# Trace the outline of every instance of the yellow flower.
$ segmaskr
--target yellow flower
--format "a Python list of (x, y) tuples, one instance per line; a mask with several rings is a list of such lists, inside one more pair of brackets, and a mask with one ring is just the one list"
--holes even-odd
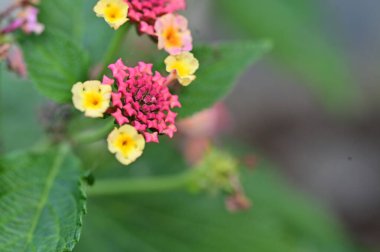
[(91, 117), (103, 117), (104, 112), (109, 108), (110, 100), (112, 91), (111, 86), (102, 84), (100, 81), (87, 81), (83, 83), (79, 82), (75, 84), (72, 88), (73, 97), (72, 98), (74, 106), (79, 110), (85, 113), (86, 116)]
[(95, 5), (94, 10), (94, 11), (98, 17), (103, 17), (108, 24), (114, 29), (118, 29), (121, 25), (128, 21), (128, 11), (129, 7), (127, 3), (123, 0), (99, 0), (97, 4)]
[(179, 82), (180, 82), (180, 84), (184, 86), (188, 86), (192, 81), (196, 79), (195, 73), (199, 67), (199, 63), (192, 53), (188, 52), (183, 52), (177, 55), (171, 55), (169, 56), (165, 59), (166, 69), (169, 73), (175, 71)]
[(111, 132), (107, 139), (108, 143), (108, 148), (111, 153), (115, 153), (118, 161), (125, 165), (127, 165), (133, 162), (142, 155), (145, 145), (145, 141), (143, 136), (137, 132), (135, 128), (129, 125), (124, 125), (118, 129), (116, 128)]
[(158, 41), (158, 49), (165, 49), (169, 54), (173, 55), (178, 54), (185, 51), (192, 51), (192, 36), (190, 31), (188, 28), (188, 22), (186, 18), (180, 15), (170, 13), (165, 15), (158, 18), (155, 24), (155, 29)]

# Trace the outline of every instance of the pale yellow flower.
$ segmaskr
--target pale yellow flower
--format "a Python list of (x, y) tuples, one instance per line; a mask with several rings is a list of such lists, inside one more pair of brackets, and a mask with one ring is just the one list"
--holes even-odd
[(126, 22), (128, 21), (128, 11), (129, 7), (127, 3), (123, 0), (99, 0), (97, 4), (95, 5), (94, 10), (94, 11), (98, 17), (103, 17), (108, 24), (114, 29), (116, 30), (117, 29)]
[(75, 84), (72, 88), (72, 93), (73, 95), (72, 100), (75, 107), (80, 111), (84, 112), (87, 117), (103, 117), (104, 112), (109, 108), (111, 96), (112, 91), (111, 86), (102, 84), (100, 81), (87, 81), (83, 83), (79, 82)]
[(109, 135), (107, 140), (108, 144), (108, 148), (110, 152), (115, 154), (118, 161), (125, 165), (128, 165), (133, 162), (142, 155), (145, 145), (145, 140), (143, 135), (139, 134), (133, 126), (129, 125), (124, 125), (119, 128), (115, 128)]
[(192, 53), (188, 52), (182, 52), (182, 53), (175, 55), (171, 55), (169, 56), (165, 59), (166, 69), (169, 73), (175, 71), (178, 80), (180, 84), (184, 86), (188, 86), (190, 83), (196, 79), (195, 73), (199, 67), (199, 63)]
[(170, 13), (165, 15), (158, 18), (155, 24), (155, 29), (158, 41), (158, 49), (165, 49), (169, 54), (173, 55), (178, 54), (185, 51), (192, 51), (192, 36), (190, 31), (188, 27), (188, 22), (186, 18), (180, 15)]

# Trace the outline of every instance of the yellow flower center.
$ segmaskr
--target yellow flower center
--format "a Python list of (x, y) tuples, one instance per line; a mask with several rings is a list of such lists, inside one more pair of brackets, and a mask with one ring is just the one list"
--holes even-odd
[(107, 4), (104, 11), (104, 15), (107, 20), (111, 22), (114, 22), (120, 19), (124, 18), (121, 9), (119, 7), (112, 4)]
[(182, 44), (181, 37), (179, 33), (175, 28), (171, 26), (172, 27), (168, 27), (163, 33), (163, 37), (165, 38), (167, 46), (170, 47), (180, 47)]
[(126, 124), (119, 128), (120, 129), (115, 128), (109, 135), (107, 139), (108, 144), (108, 148), (110, 152), (116, 154), (116, 158), (124, 165), (128, 165), (133, 162), (142, 155), (145, 145), (145, 140), (143, 135), (139, 134), (137, 130), (131, 125)]
[(129, 136), (125, 134), (121, 133), (117, 138), (114, 143), (115, 148), (119, 150), (123, 155), (123, 156), (127, 156), (133, 151), (137, 148), (137, 144), (135, 140)]
[(186, 65), (179, 61), (177, 61), (177, 62), (173, 64), (172, 68), (176, 70), (177, 74), (182, 77), (185, 76), (189, 75), (190, 73), (189, 69)]
[(84, 95), (84, 107), (87, 109), (98, 109), (102, 107), (102, 102), (103, 98), (101, 94), (102, 93), (91, 91), (93, 92), (85, 92)]

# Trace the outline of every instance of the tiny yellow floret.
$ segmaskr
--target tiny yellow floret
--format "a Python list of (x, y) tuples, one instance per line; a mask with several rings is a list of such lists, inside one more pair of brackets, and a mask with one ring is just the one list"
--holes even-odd
[(128, 165), (133, 162), (142, 155), (145, 145), (145, 140), (143, 135), (139, 134), (133, 126), (129, 125), (124, 125), (119, 128), (115, 128), (109, 135), (107, 140), (108, 144), (108, 148), (110, 152), (115, 154), (118, 161), (125, 165)]
[(94, 10), (94, 11), (98, 17), (103, 17), (108, 24), (114, 29), (116, 30), (117, 29), (126, 22), (128, 21), (128, 11), (129, 7), (127, 3), (123, 0), (99, 0), (97, 4), (95, 5)]
[(182, 53), (175, 55), (171, 55), (169, 56), (165, 59), (166, 69), (169, 73), (175, 71), (178, 80), (180, 84), (184, 86), (188, 86), (192, 81), (196, 79), (195, 73), (199, 67), (199, 63), (192, 53), (188, 52), (182, 52)]
[(75, 84), (72, 88), (72, 92), (73, 96), (72, 98), (74, 106), (80, 111), (84, 112), (85, 116), (94, 118), (99, 117), (103, 117), (104, 112), (109, 108), (111, 96), (112, 91), (111, 86), (102, 84), (100, 81), (87, 81), (83, 83), (79, 82)]

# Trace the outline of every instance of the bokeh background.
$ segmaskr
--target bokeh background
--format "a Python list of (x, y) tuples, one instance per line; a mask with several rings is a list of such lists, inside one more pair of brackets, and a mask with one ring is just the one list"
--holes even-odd
[(212, 41), (241, 38), (250, 39), (270, 38), (273, 42), (274, 48), (271, 54), (245, 74), (226, 101), (233, 115), (235, 124), (233, 135), (243, 140), (247, 140), (267, 158), (275, 161), (279, 170), (293, 185), (333, 210), (336, 216), (357, 240), (380, 250), (380, 70), (380, 16), (376, 13), (380, 6), (380, 2), (371, 0), (327, 0), (323, 1), (303, 0), (229, 0), (201, 1), (190, 1), (188, 15), (198, 15), (191, 23), (201, 40)]
[[(242, 39), (270, 39), (274, 45), (271, 53), (244, 74), (237, 85), (225, 101), (233, 118), (233, 127), (224, 137), (243, 140), (258, 151), (257, 158), (270, 160), (287, 183), (330, 212), (343, 227), (351, 241), (380, 252), (380, 83), (380, 17), (378, 13), (380, 2), (373, 0), (328, 0), (322, 1), (300, 0), (188, 0), (189, 8), (187, 12), (196, 41), (209, 42)], [(2, 121), (1, 133), (2, 152), (31, 145), (42, 131), (39, 120), (35, 115), (45, 100), (37, 94), (30, 84), (6, 73), (3, 68), (1, 79), (1, 97)], [(20, 122), (20, 115), (31, 124), (27, 127)], [(27, 106), (20, 98), (27, 98)], [(0, 7), (7, 3), (2, 1)]]

